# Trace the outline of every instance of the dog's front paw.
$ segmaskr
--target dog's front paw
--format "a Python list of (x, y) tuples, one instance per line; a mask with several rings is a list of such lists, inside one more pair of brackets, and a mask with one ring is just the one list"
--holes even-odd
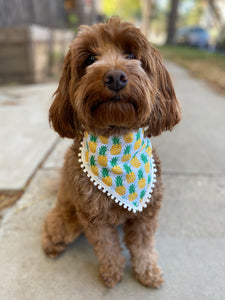
[(43, 249), (48, 256), (52, 257), (56, 257), (58, 256), (65, 250), (66, 246), (67, 246), (59, 232), (55, 233), (54, 235), (50, 233), (45, 223), (45, 226), (42, 237), (42, 245)]
[(106, 266), (102, 265), (100, 268), (100, 277), (103, 282), (106, 286), (111, 288), (113, 287), (123, 279), (123, 266), (118, 267)]
[(109, 262), (105, 262), (105, 264), (101, 264), (100, 267), (100, 277), (106, 286), (111, 288), (113, 287), (123, 279), (123, 272), (125, 264), (125, 258), (121, 255), (116, 256), (113, 261)]
[(156, 265), (154, 266), (150, 265), (143, 273), (139, 273), (135, 272), (135, 275), (138, 281), (144, 285), (144, 286), (149, 287), (158, 288), (163, 284), (164, 280), (162, 276), (162, 272), (160, 268)]
[(55, 209), (50, 212), (45, 221), (43, 233), (42, 238), (42, 246), (46, 254), (51, 257), (55, 257), (59, 255), (66, 249), (67, 245), (75, 240), (82, 232), (82, 228), (75, 214), (70, 213), (65, 210), (61, 212)]

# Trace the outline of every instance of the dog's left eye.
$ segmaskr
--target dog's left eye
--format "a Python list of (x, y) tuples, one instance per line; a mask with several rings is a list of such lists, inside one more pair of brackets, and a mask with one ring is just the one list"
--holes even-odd
[(136, 59), (136, 56), (132, 53), (129, 52), (125, 54), (125, 57), (128, 59)]
[(91, 65), (96, 61), (96, 57), (94, 55), (90, 55), (85, 61), (85, 65), (87, 66)]

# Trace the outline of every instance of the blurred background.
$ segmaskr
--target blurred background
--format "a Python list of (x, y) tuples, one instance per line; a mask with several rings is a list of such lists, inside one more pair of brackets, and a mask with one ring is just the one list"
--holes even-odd
[[(71, 299), (131, 299), (178, 300), (182, 299), (215, 300), (225, 299), (224, 271), (225, 227), (225, 117), (225, 0), (0, 0), (0, 203), (0, 299), (8, 300)], [(126, 267), (124, 281), (114, 290), (106, 290), (97, 279), (98, 264), (92, 250), (83, 235), (59, 260), (49, 260), (41, 250), (41, 233), (45, 216), (55, 204), (58, 187), (59, 170), (63, 163), (63, 158), (67, 148), (72, 143), (72, 139), (62, 139), (49, 127), (48, 112), (62, 69), (63, 59), (71, 42), (76, 35), (80, 24), (90, 24), (104, 21), (114, 15), (118, 15), (124, 20), (128, 20), (138, 26), (163, 56), (166, 67), (171, 75), (177, 96), (182, 108), (182, 120), (172, 133), (168, 132), (152, 139), (161, 158), (163, 180), (165, 187), (165, 197), (160, 214), (160, 226), (157, 235), (157, 248), (166, 283), (163, 288), (151, 291), (138, 284), (132, 275), (130, 262)], [(130, 257), (124, 246), (124, 252), (128, 262)]]
[[(194, 75), (204, 78), (225, 92), (225, 61), (224, 57), (225, 45), (225, 0), (219, 0), (91, 0), (0, 0), (0, 83), (10, 83), (14, 82), (27, 83), (43, 82), (52, 78), (58, 78), (62, 66), (63, 58), (71, 41), (75, 36), (80, 24), (90, 24), (104, 21), (114, 15), (119, 15), (122, 19), (134, 22), (144, 33), (160, 50), (164, 57), (175, 61), (192, 71)], [(206, 72), (210, 67), (213, 72)]]

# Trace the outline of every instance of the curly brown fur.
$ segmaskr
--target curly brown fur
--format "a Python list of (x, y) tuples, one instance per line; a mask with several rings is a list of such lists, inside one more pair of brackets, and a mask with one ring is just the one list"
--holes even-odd
[[(124, 223), (124, 240), (130, 252), (135, 276), (144, 286), (159, 287), (163, 281), (160, 269), (157, 264), (157, 255), (154, 245), (154, 235), (157, 225), (157, 217), (162, 198), (161, 170), (159, 158), (153, 149), (157, 170), (157, 178), (150, 204), (141, 212), (133, 213), (120, 207), (110, 198), (96, 188), (82, 171), (78, 159), (78, 154), (81, 140), (85, 130), (89, 131), (97, 135), (110, 136), (116, 134), (124, 134), (137, 129), (148, 126), (146, 133), (147, 137), (159, 135), (163, 131), (172, 129), (180, 120), (180, 109), (169, 74), (162, 63), (160, 54), (148, 42), (141, 32), (130, 23), (123, 22), (115, 16), (105, 24), (100, 24), (82, 27), (77, 37), (73, 42), (65, 59), (64, 68), (55, 97), (49, 113), (49, 118), (55, 130), (63, 137), (74, 138), (74, 144), (67, 152), (63, 169), (62, 178), (56, 206), (46, 219), (43, 235), (43, 247), (46, 253), (51, 256), (56, 256), (63, 252), (68, 244), (78, 237), (83, 230), (89, 241), (93, 246), (100, 263), (100, 276), (106, 286), (113, 287), (122, 279), (125, 261), (122, 255), (116, 225)], [(125, 73), (128, 79), (127, 85), (119, 91), (110, 90), (105, 84), (103, 79), (105, 74), (111, 70), (120, 70)], [(91, 56), (94, 60), (91, 64), (87, 63)]]

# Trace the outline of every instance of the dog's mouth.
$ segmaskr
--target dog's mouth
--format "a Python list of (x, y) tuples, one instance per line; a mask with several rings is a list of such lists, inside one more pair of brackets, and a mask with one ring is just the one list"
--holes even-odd
[(119, 110), (125, 104), (129, 106), (129, 105), (133, 106), (133, 108), (136, 112), (137, 108), (137, 104), (134, 101), (125, 99), (123, 98), (119, 95), (112, 97), (108, 99), (102, 101), (98, 101), (98, 103), (92, 105), (94, 106), (91, 107), (91, 111), (93, 115), (101, 106), (107, 107), (105, 106), (110, 106), (110, 108), (114, 108), (113, 107)]
[(121, 101), (121, 97), (119, 95), (114, 97), (113, 97), (108, 100), (109, 102), (112, 101), (116, 102)]

